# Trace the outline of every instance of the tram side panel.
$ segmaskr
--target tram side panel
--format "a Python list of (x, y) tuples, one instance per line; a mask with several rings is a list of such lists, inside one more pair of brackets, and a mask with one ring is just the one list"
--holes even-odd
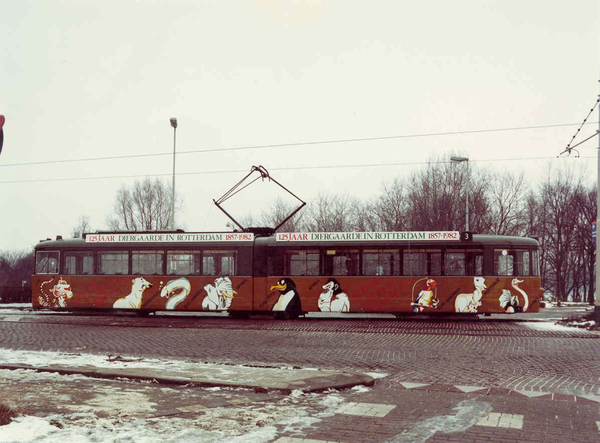
[[(91, 258), (93, 273), (98, 271), (94, 246), (72, 242), (65, 245), (57, 241), (47, 246), (51, 252), (41, 249), (37, 253), (40, 263), (45, 264), (47, 260), (46, 255), (52, 254), (53, 264), (51, 273), (32, 275), (32, 303), (34, 308), (77, 309), (135, 309), (151, 311), (162, 310), (216, 311), (249, 311), (253, 310), (252, 259), (253, 248), (244, 244), (195, 244), (190, 247), (156, 245), (118, 246), (120, 253), (128, 257), (128, 273), (118, 274), (81, 274), (82, 266), (75, 266), (76, 260), (67, 268), (65, 256)], [(206, 276), (197, 268), (194, 275), (164, 275), (165, 270), (172, 267), (162, 266), (163, 272), (150, 275), (132, 273), (132, 254), (135, 249), (154, 252), (172, 249), (196, 253), (200, 250), (212, 250), (211, 260), (218, 261), (218, 265), (208, 266), (201, 271), (209, 270)], [(81, 273), (76, 275), (69, 275), (69, 270)]]
[(330, 277), (318, 276), (280, 276), (268, 276), (267, 285), (260, 285), (264, 289), (256, 294), (256, 301), (259, 310), (284, 311), (299, 302), (303, 312), (409, 313), (504, 313), (535, 312), (539, 311), (541, 295), (540, 279), (533, 277), (516, 278), (512, 277), (394, 277), (371, 276), (355, 277), (334, 276)]
[(92, 276), (69, 275), (63, 276), (35, 275), (32, 279), (32, 303), (34, 308), (93, 309), (117, 309), (203, 311), (252, 311), (252, 276), (206, 276), (200, 277), (184, 276), (180, 277), (166, 276), (134, 276), (130, 275)]
[(268, 256), (267, 239), (261, 238), (257, 238), (254, 243), (253, 260), (253, 311), (264, 313), (271, 311), (272, 305), (269, 301), (269, 297), (264, 297), (269, 291), (268, 263), (269, 261)]
[(197, 277), (147, 276), (60, 276), (37, 275), (33, 277), (33, 306), (37, 308), (92, 309), (123, 309), (197, 311), (283, 311), (300, 308), (302, 312), (348, 312), (479, 313), (502, 313), (535, 312), (539, 310), (541, 295), (539, 278), (481, 277), (391, 277), (253, 276), (217, 276)]

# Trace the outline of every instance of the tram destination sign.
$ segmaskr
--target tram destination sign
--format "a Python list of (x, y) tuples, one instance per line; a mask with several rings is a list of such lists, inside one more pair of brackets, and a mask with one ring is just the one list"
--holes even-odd
[(184, 243), (207, 242), (233, 242), (246, 241), (250, 242), (254, 240), (254, 233), (238, 233), (234, 232), (218, 233), (133, 233), (116, 233), (86, 234), (86, 243), (149, 243), (153, 242), (158, 243)]
[(276, 241), (282, 242), (293, 241), (329, 241), (333, 242), (338, 241), (455, 241), (460, 241), (460, 233), (457, 231), (415, 231), (411, 232), (320, 232), (298, 233), (276, 233)]

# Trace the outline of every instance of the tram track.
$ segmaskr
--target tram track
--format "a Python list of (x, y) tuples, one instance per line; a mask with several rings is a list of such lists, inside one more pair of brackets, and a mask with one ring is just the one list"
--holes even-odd
[[(318, 333), (337, 333), (393, 335), (458, 335), (462, 336), (531, 337), (578, 338), (599, 339), (600, 334), (576, 328), (566, 328), (562, 330), (537, 330), (526, 327), (527, 320), (514, 321), (486, 319), (414, 319), (398, 320), (386, 318), (305, 318), (294, 320), (275, 320), (267, 316), (245, 319), (237, 319), (224, 316), (188, 316), (161, 315), (145, 317), (139, 317), (132, 315), (109, 315), (105, 314), (81, 315), (66, 313), (38, 313), (21, 311), (11, 315), (0, 314), (0, 322), (33, 323), (41, 325), (59, 325), (99, 327), (190, 329), (215, 329)], [(540, 322), (531, 318), (530, 322)]]

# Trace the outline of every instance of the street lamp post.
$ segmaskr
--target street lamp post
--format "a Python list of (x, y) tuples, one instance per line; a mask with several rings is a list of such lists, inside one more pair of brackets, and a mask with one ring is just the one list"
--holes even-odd
[(468, 163), (469, 159), (465, 157), (458, 157), (452, 156), (450, 161), (458, 163), (465, 162), (467, 170), (466, 173), (467, 178), (466, 181), (466, 213), (465, 232), (469, 232), (469, 195), (469, 184), (470, 180), (469, 173), (469, 168)]
[(172, 187), (172, 193), (171, 216), (171, 221), (170, 226), (171, 230), (174, 230), (174, 224), (175, 202), (175, 167), (176, 145), (176, 130), (178, 125), (176, 118), (173, 117), (169, 119), (172, 127), (173, 127), (174, 131), (173, 154), (173, 164)]

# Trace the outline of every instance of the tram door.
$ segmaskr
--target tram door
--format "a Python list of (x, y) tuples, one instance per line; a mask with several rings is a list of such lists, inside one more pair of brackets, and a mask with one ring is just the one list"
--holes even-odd
[(271, 305), (269, 304), (268, 295), (270, 291), (268, 275), (268, 253), (267, 242), (268, 238), (255, 238), (254, 249), (253, 284), (253, 311), (270, 311)]

